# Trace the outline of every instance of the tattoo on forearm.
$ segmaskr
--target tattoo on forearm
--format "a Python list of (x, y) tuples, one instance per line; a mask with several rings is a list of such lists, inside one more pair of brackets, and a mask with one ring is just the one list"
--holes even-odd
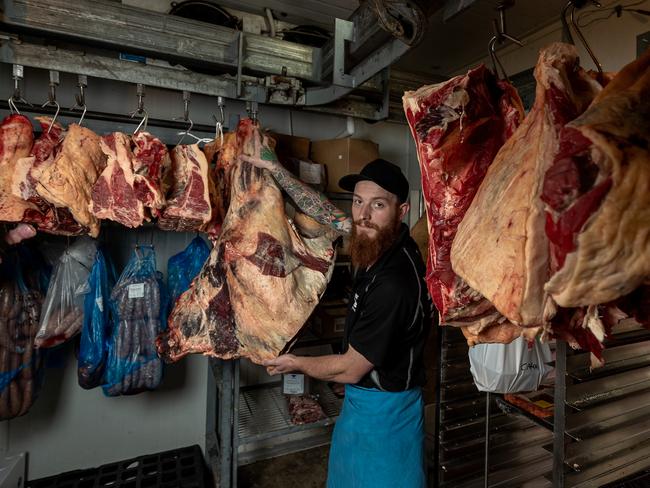
[(320, 193), (297, 179), (287, 170), (279, 164), (276, 164), (271, 171), (273, 176), (280, 185), (289, 195), (301, 211), (318, 221), (319, 223), (332, 226), (335, 229), (343, 233), (348, 233), (351, 229), (351, 222), (348, 216), (342, 211), (335, 206)]
[(277, 159), (276, 155), (275, 154), (269, 147), (265, 146), (261, 149), (260, 156), (261, 160), (270, 161), (276, 161)]

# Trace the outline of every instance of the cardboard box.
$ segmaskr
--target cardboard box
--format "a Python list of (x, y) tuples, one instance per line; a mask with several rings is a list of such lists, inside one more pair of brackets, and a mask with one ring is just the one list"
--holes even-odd
[(327, 192), (344, 192), (344, 190), (337, 185), (340, 178), (348, 174), (357, 173), (369, 162), (379, 157), (378, 146), (376, 143), (367, 140), (348, 138), (319, 141), (313, 141), (311, 145), (311, 160), (318, 163), (325, 164), (327, 168)]
[(276, 140), (276, 145), (275, 150), (279, 159), (296, 158), (300, 160), (309, 160), (311, 139), (306, 138), (274, 133), (270, 133), (269, 136)]
[(311, 318), (312, 329), (317, 336), (324, 338), (342, 337), (344, 332), (347, 312), (347, 305), (338, 305), (334, 306), (318, 306)]

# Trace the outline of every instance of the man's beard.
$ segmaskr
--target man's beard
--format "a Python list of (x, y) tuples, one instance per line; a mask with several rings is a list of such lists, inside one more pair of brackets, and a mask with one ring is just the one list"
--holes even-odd
[[(350, 244), (350, 255), (353, 266), (361, 268), (367, 268), (373, 264), (380, 258), (382, 254), (388, 250), (395, 241), (399, 234), (400, 226), (398, 221), (393, 224), (386, 227), (378, 227), (375, 223), (357, 221), (353, 223)], [(372, 237), (364, 233), (358, 231), (358, 227), (365, 227), (375, 229), (376, 233)]]

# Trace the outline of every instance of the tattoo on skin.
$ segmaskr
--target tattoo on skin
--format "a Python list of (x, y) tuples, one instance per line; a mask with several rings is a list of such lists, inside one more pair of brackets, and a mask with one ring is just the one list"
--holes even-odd
[[(278, 183), (289, 195), (301, 211), (313, 218), (320, 223), (325, 225), (329, 225), (338, 232), (344, 234), (351, 232), (351, 220), (346, 214), (331, 203), (324, 195), (298, 180), (287, 170), (277, 162), (271, 170), (272, 175)], [(262, 158), (266, 160), (264, 149), (262, 152)], [(275, 161), (275, 155), (269, 149)]]
[(264, 146), (261, 150), (260, 157), (262, 160), (269, 161), (276, 161), (277, 159), (275, 154), (271, 149), (266, 146)]

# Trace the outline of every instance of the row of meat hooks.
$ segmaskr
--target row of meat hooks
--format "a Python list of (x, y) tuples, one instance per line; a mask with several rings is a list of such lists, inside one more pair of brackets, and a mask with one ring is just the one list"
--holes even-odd
[[(12, 114), (21, 114), (16, 104), (23, 104), (33, 108), (33, 105), (23, 98), (20, 85), (24, 77), (24, 69), (23, 65), (13, 64), (12, 77), (14, 81), (14, 90), (8, 101), (9, 109)], [(177, 133), (181, 137), (177, 143), (178, 146), (188, 137), (193, 139), (195, 143), (208, 143), (214, 139), (208, 138), (201, 138), (191, 133), (193, 122), (190, 116), (190, 109), (191, 93), (185, 89), (182, 93), (183, 101), (183, 115), (172, 120), (188, 122), (188, 129)], [(52, 119), (52, 123), (48, 129), (48, 133), (58, 117), (61, 108), (56, 98), (56, 91), (59, 84), (59, 71), (49, 70), (49, 79), (48, 99), (40, 106), (45, 107), (55, 107), (56, 111)], [(129, 114), (132, 119), (137, 116), (142, 118), (133, 133), (146, 130), (149, 116), (144, 104), (145, 92), (145, 85), (138, 82), (136, 90), (138, 100), (136, 109)], [(69, 109), (83, 111), (77, 125), (82, 125), (87, 110), (86, 99), (86, 92), (88, 81), (86, 75), (78, 75), (78, 92), (75, 96), (75, 105)], [(219, 139), (223, 145), (225, 121), (225, 99), (221, 96), (217, 96), (217, 115), (212, 115), (215, 122), (215, 139)], [(257, 102), (247, 102), (247, 113), (252, 119), (257, 120)]]
[[(506, 72), (496, 53), (496, 46), (502, 44), (506, 41), (510, 41), (522, 47), (524, 45), (522, 41), (515, 37), (507, 33), (505, 10), (515, 5), (513, 0), (503, 0), (497, 4), (496, 10), (499, 12), (499, 19), (493, 19), (495, 35), (490, 40), (488, 44), (489, 53), (492, 61), (493, 69), (497, 77), (510, 81)], [(575, 44), (571, 34), (571, 30), (567, 21), (567, 14), (570, 14), (570, 22), (572, 27), (594, 63), (601, 77), (603, 73), (603, 68), (580, 29), (576, 20), (575, 11), (589, 4), (593, 5), (600, 8), (601, 4), (595, 0), (569, 0), (563, 9), (560, 16), (568, 43)]]

